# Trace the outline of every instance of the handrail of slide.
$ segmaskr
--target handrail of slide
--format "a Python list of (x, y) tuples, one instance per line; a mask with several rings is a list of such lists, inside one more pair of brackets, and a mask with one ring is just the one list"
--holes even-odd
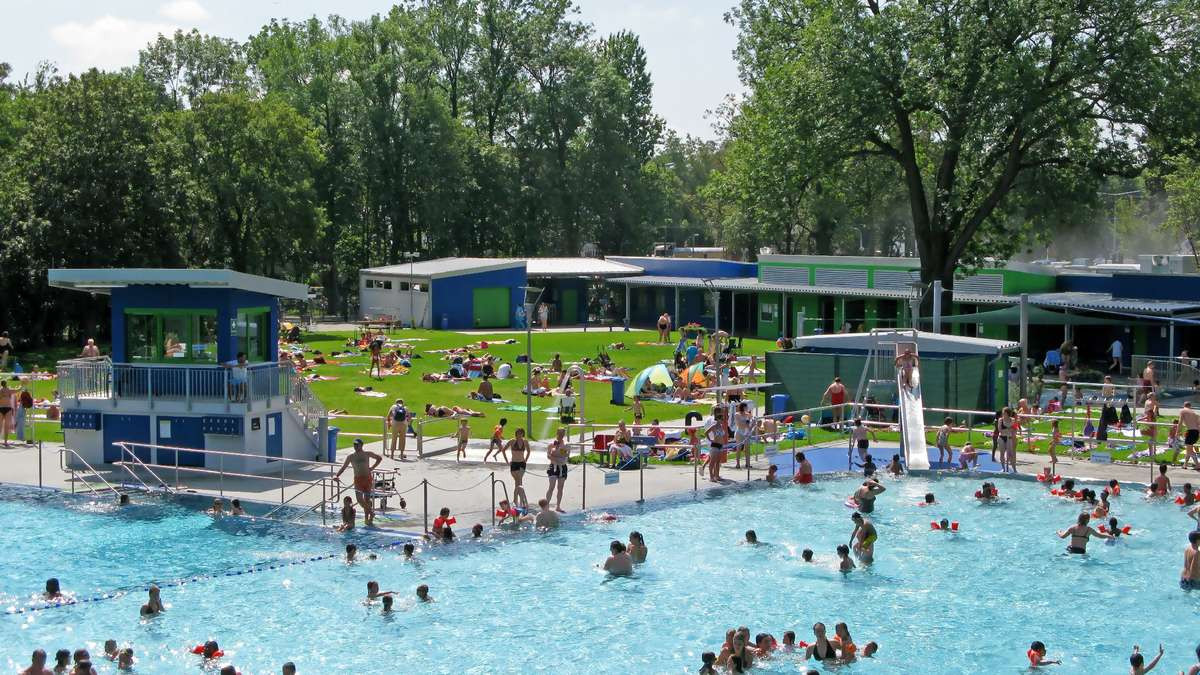
[[(909, 469), (930, 469), (926, 444), (923, 402), (920, 382), (919, 367), (914, 365), (911, 376), (910, 386), (906, 387), (898, 369), (896, 378), (898, 393), (901, 409), (900, 420), (903, 445), (907, 465)], [(897, 343), (895, 355), (900, 356), (904, 347), (911, 346), (915, 356), (917, 347), (915, 343)]]

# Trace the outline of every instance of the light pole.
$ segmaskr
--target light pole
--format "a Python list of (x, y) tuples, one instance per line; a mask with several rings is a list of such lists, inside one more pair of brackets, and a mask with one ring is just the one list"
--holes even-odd
[(410, 264), (410, 275), (408, 280), (410, 300), (410, 327), (417, 328), (417, 321), (415, 316), (414, 287), (414, 283), (413, 274), (415, 259), (419, 256), (419, 252), (405, 251), (403, 254), (404, 258), (408, 260)]
[[(545, 289), (531, 286), (521, 286), (524, 293), (523, 300), (527, 302), (525, 306), (527, 339), (526, 344), (526, 363), (527, 369), (526, 388), (526, 415), (527, 419), (526, 430), (527, 439), (533, 440), (532, 416), (532, 358), (531, 341), (532, 337), (530, 307), (536, 308)], [(531, 292), (537, 292), (534, 302), (531, 306), (527, 301)], [(581, 389), (583, 384), (581, 379)]]

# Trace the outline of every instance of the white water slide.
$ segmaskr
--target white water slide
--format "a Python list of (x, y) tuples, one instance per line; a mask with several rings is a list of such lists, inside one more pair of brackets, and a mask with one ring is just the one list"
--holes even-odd
[[(902, 443), (908, 469), (930, 469), (927, 448), (919, 367), (914, 367), (911, 376), (911, 388), (905, 386), (902, 373), (897, 369), (896, 381), (898, 389), (899, 413)], [(911, 349), (914, 355), (918, 354), (915, 342), (898, 342), (896, 346), (896, 355), (900, 356), (907, 349)]]

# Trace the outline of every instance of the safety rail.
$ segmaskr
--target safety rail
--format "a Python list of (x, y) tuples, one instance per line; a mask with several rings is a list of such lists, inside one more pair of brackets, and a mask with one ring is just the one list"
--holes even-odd
[(120, 400), (144, 401), (152, 408), (157, 401), (184, 402), (189, 408), (196, 403), (223, 403), (228, 411), (233, 404), (246, 404), (249, 409), (289, 395), (288, 376), (293, 372), (291, 364), (273, 363), (247, 365), (244, 382), (233, 368), (216, 365), (195, 365), (113, 363), (107, 356), (61, 361), (57, 366), (60, 397), (64, 400), (111, 400), (114, 408)]
[(81, 477), (74, 467), (68, 466), (64, 460), (66, 454), (70, 454), (91, 473), (94, 477), (102, 482), (109, 491), (116, 493), (118, 490), (110, 483), (89, 463), (76, 451), (70, 448), (64, 446), (59, 448), (60, 468), (64, 473), (69, 473), (71, 476), (70, 484), (72, 493), (75, 493), (75, 483), (78, 481), (82, 482), (93, 494), (100, 494), (86, 479)]
[(328, 412), (317, 396), (313, 392), (307, 379), (290, 367), (282, 367), (283, 375), (286, 388), (286, 397), (288, 408), (307, 433), (315, 437), (318, 448), (323, 448), (326, 442), (325, 433), (327, 428)]
[[(116, 444), (122, 452), (122, 456), (126, 456), (131, 457), (135, 466), (145, 471), (157, 481), (158, 486), (167, 492), (172, 494), (176, 491), (171, 488), (148, 466), (128, 447), (121, 444)], [(152, 489), (131, 467), (126, 461), (122, 460), (113, 464), (121, 466), (132, 477), (136, 480), (148, 491)]]
[[(455, 416), (451, 417), (419, 417), (411, 419), (412, 427), (416, 433), (417, 449), (418, 458), (424, 458), (424, 445), (426, 441), (450, 438), (454, 436), (458, 427), (459, 420), (465, 418), (462, 416)], [(454, 426), (452, 430), (448, 433), (430, 436), (426, 434), (425, 427), (430, 424), (438, 423), (440, 422), (452, 422)]]
[(1165, 388), (1177, 391), (1194, 391), (1195, 383), (1200, 380), (1200, 359), (1190, 357), (1170, 357), (1139, 355), (1132, 355), (1131, 360), (1131, 376), (1139, 379), (1148, 364), (1153, 364), (1154, 368), (1156, 384), (1159, 388)]

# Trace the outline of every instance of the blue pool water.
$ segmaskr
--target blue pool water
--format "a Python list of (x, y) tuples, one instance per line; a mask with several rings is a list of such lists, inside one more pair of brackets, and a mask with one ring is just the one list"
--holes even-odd
[[(220, 574), (257, 561), (298, 561), (342, 548), (343, 536), (231, 519), (217, 523), (177, 507), (151, 506), (139, 517), (62, 496), (34, 500), (6, 495), (0, 513), (11, 529), (0, 557), (0, 589), (10, 606), (21, 607), (49, 575), (58, 576), (69, 591), (141, 588), (147, 580), (217, 573), (163, 592), (170, 611), (154, 620), (139, 620), (140, 591), (110, 600), (0, 617), (0, 634), (9, 671), (25, 664), (30, 650), (87, 647), (96, 655), (107, 637), (134, 646), (140, 673), (188, 673), (200, 665), (188, 648), (213, 637), (244, 674), (276, 673), (283, 660), (295, 660), (303, 673), (444, 672), (652, 673), (696, 671), (703, 651), (718, 650), (726, 628), (741, 625), (780, 637), (788, 628), (809, 639), (811, 623), (847, 621), (859, 646), (872, 639), (882, 644), (878, 658), (839, 668), (839, 672), (1021, 672), (1029, 642), (1039, 638), (1065, 663), (1057, 672), (1124, 673), (1131, 644), (1166, 645), (1165, 673), (1185, 667), (1199, 637), (1200, 593), (1184, 593), (1177, 584), (1189, 520), (1173, 505), (1146, 502), (1131, 491), (1116, 502), (1115, 514), (1136, 533), (1113, 546), (1094, 541), (1087, 556), (1068, 556), (1054, 531), (1072, 523), (1079, 507), (1047, 495), (1037, 483), (1001, 480), (1002, 505), (977, 504), (974, 479), (911, 477), (889, 482), (874, 518), (880, 533), (875, 566), (845, 576), (835, 571), (833, 551), (851, 532), (850, 511), (841, 504), (858, 480), (833, 478), (810, 486), (732, 490), (723, 495), (681, 498), (623, 513), (616, 523), (590, 524), (575, 520), (556, 533), (489, 533), (488, 540), (422, 550), (420, 564), (404, 563), (393, 549), (353, 567), (331, 558), (238, 576)], [(608, 579), (596, 569), (611, 541), (635, 529), (644, 533), (651, 555), (633, 579)], [(400, 610), (388, 617), (361, 603), (369, 579), (401, 594)], [(763, 672), (796, 672), (794, 657), (784, 655), (761, 663)], [(929, 520), (946, 516), (961, 522), (958, 535), (930, 532)], [(429, 584), (436, 603), (421, 606), (410, 601), (418, 583)], [(737, 543), (750, 527), (769, 545), (750, 547)], [(937, 493), (941, 506), (915, 506), (927, 490)], [(805, 546), (818, 552), (815, 565), (799, 559)]]

